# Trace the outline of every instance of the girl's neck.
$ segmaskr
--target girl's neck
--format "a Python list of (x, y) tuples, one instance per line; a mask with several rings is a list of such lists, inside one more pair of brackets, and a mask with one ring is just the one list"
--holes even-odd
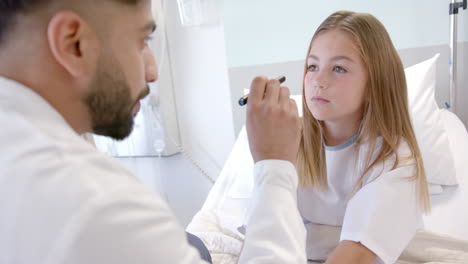
[(361, 121), (360, 119), (358, 120), (350, 120), (328, 121), (323, 121), (323, 128), (325, 144), (328, 146), (337, 146), (343, 144), (359, 132)]

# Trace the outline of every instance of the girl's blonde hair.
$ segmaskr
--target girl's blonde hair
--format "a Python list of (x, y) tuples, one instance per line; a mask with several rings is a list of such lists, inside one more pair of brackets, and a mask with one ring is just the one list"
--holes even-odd
[[(365, 92), (364, 112), (357, 144), (361, 146), (365, 141), (370, 150), (376, 149), (377, 137), (382, 136), (382, 144), (379, 152), (373, 157), (374, 152), (369, 150), (364, 160), (364, 170), (356, 184), (356, 191), (362, 184), (366, 175), (374, 166), (394, 157), (396, 157), (392, 170), (402, 165), (407, 159), (415, 161), (410, 165), (415, 165), (415, 174), (408, 179), (417, 181), (419, 200), (423, 211), (428, 212), (430, 208), (428, 189), (423, 163), (409, 115), (406, 80), (403, 66), (399, 56), (384, 26), (373, 16), (368, 14), (345, 11), (339, 11), (329, 16), (317, 29), (310, 43), (306, 58), (308, 57), (314, 40), (323, 32), (336, 29), (348, 33), (353, 39), (367, 70), (368, 80)], [(321, 122), (314, 118), (307, 106), (303, 85), (303, 120), (303, 128), (297, 166), (302, 187), (312, 186), (321, 189), (326, 189), (328, 185), (327, 180), (325, 154)], [(408, 157), (398, 157), (398, 149), (402, 140), (406, 141), (412, 154)], [(305, 60), (304, 79), (307, 72), (307, 59)]]

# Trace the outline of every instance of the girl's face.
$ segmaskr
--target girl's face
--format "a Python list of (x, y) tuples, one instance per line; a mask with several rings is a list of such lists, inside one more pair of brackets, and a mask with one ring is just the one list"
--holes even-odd
[(352, 38), (348, 33), (338, 30), (330, 30), (321, 33), (313, 41), (307, 62), (307, 72), (304, 79), (305, 97), (309, 109), (315, 119), (327, 122), (352, 121), (361, 121), (364, 107), (364, 95), (367, 82), (367, 72), (358, 50)]

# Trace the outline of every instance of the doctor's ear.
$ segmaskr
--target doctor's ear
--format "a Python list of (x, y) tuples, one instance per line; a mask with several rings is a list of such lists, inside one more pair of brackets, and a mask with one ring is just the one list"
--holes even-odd
[(47, 38), (50, 50), (57, 63), (61, 65), (68, 73), (74, 77), (81, 77), (84, 75), (91, 74), (90, 70), (92, 69), (97, 57), (97, 36), (94, 30), (79, 16), (75, 13), (70, 11), (63, 11), (56, 14), (50, 21), (47, 30)]

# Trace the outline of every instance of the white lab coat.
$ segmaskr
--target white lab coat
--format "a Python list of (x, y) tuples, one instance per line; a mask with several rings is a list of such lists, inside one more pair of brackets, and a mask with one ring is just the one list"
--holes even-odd
[[(0, 131), (1, 151), (0, 160), (0, 264), (28, 264), (57, 263), (78, 264), (107, 263), (118, 264), (129, 263), (150, 264), (203, 263), (197, 251), (187, 243), (185, 233), (164, 201), (144, 186), (129, 172), (115, 160), (97, 151), (74, 132), (59, 113), (40, 96), (21, 84), (0, 77), (0, 123), (4, 126)], [(296, 206), (297, 173), (291, 163), (283, 161), (268, 160), (257, 163), (255, 168), (256, 190), (245, 244), (239, 263), (305, 263), (305, 229)]]

